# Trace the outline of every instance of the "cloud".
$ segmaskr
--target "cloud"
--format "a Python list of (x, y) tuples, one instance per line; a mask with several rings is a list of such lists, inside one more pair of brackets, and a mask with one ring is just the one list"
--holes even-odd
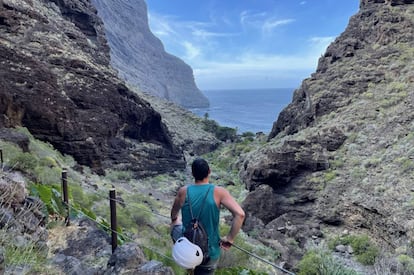
[(193, 45), (193, 44), (187, 41), (185, 41), (184, 40), (183, 45), (186, 51), (185, 52), (185, 58), (189, 60), (191, 60), (195, 58), (200, 55), (201, 50)]
[(307, 4), (307, 1), (302, 1), (298, 4), (303, 5)]
[(192, 31), (192, 35), (195, 37), (197, 37), (203, 39), (207, 39), (215, 37), (226, 37), (239, 35), (236, 33), (227, 33), (213, 32), (207, 31), (203, 29), (195, 29)]
[(193, 68), (195, 79), (200, 89), (225, 88), (242, 88), (248, 85), (259, 87), (289, 87), (296, 86), (303, 79), (315, 70), (319, 58), (334, 37), (312, 37), (307, 40), (307, 44), (297, 48), (293, 44), (289, 54), (281, 54), (275, 51), (276, 46), (269, 49), (265, 45), (261, 51), (254, 39), (263, 39), (259, 42), (263, 45), (275, 44), (275, 39), (270, 34), (279, 27), (293, 23), (295, 19), (290, 18), (280, 19), (270, 16), (265, 12), (256, 12), (245, 10), (239, 14), (239, 29), (232, 27), (230, 33), (224, 24), (220, 24), (213, 19), (203, 22), (191, 21), (183, 21), (176, 17), (151, 14), (150, 19), (150, 24), (152, 32), (161, 38), (167, 51), (180, 57)]
[(264, 54), (257, 52), (251, 52), (243, 54), (239, 56), (231, 57), (225, 60), (214, 60), (216, 61), (205, 60), (193, 65), (194, 73), (196, 81), (201, 89), (240, 88), (247, 88), (246, 84), (252, 87), (276, 87), (280, 86), (291, 87), (296, 85), (316, 69), (318, 59), (324, 52), (329, 44), (333, 41), (334, 37), (313, 37), (308, 40), (307, 52), (298, 52), (290, 55)]
[(241, 25), (257, 25), (257, 23), (263, 21), (263, 17), (264, 19), (267, 15), (267, 13), (265, 12), (255, 12), (247, 10), (245, 10), (241, 12), (239, 16)]
[(148, 15), (149, 19), (149, 21), (151, 24), (151, 30), (156, 36), (163, 37), (173, 36), (177, 35), (177, 34), (172, 26), (171, 22), (175, 21), (173, 17), (167, 16), (162, 16), (158, 14), (156, 14), (152, 13)]
[(295, 21), (295, 19), (289, 19), (291, 18), (283, 19), (275, 18), (273, 15), (272, 17), (266, 12), (256, 12), (245, 10), (239, 14), (240, 19), (239, 20), (241, 25), (246, 28), (247, 27), (252, 27), (260, 30), (263, 34), (268, 34), (272, 32), (277, 28), (283, 25), (289, 24)]
[(295, 21), (294, 19), (285, 19), (279, 20), (271, 18), (272, 19), (268, 19), (263, 23), (262, 30), (265, 33), (269, 33), (273, 31), (276, 28), (280, 26), (289, 24)]

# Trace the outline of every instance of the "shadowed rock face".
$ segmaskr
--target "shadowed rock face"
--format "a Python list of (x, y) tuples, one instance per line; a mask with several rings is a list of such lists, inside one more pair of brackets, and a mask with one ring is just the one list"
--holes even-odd
[[(282, 258), (295, 264), (297, 249), (286, 243), (286, 238), (293, 238), (303, 248), (310, 239), (317, 240), (322, 236), (322, 232), (337, 232), (346, 229), (356, 233), (367, 232), (386, 248), (395, 248), (414, 240), (414, 213), (410, 204), (412, 199), (413, 159), (414, 138), (412, 134), (414, 130), (414, 50), (414, 1), (361, 1), (360, 11), (350, 19), (348, 27), (327, 49), (325, 54), (320, 58), (316, 72), (295, 91), (292, 103), (283, 110), (274, 124), (266, 145), (245, 157), (241, 171), (243, 181), (250, 192), (243, 204), (248, 214), (246, 231), (251, 230), (252, 224), (258, 224), (254, 231), (264, 239), (271, 238), (282, 244), (286, 251)], [(256, 223), (254, 219), (259, 219), (264, 224)]]
[(111, 48), (111, 62), (118, 71), (120, 77), (124, 79), (132, 85), (139, 87), (142, 91), (168, 100), (184, 107), (207, 107), (209, 104), (208, 100), (195, 85), (192, 69), (180, 59), (165, 52), (164, 48), (160, 40), (153, 35), (150, 30), (148, 24), (147, 7), (144, 0), (93, 0), (92, 2), (96, 7), (99, 15), (103, 20), (109, 44)]
[(114, 71), (109, 67), (109, 50), (104, 36), (103, 25), (89, 1), (68, 1), (64, 0), (46, 1), (39, 0), (31, 1), (5, 1), (0, 4), (0, 110), (2, 114), (0, 121), (0, 127), (25, 126), (35, 137), (49, 142), (62, 152), (73, 156), (81, 164), (87, 165), (99, 172), (108, 167), (129, 168), (141, 176), (184, 167), (182, 153), (175, 149), (167, 129), (161, 122), (160, 115), (151, 108), (149, 104), (127, 89), (116, 76)]

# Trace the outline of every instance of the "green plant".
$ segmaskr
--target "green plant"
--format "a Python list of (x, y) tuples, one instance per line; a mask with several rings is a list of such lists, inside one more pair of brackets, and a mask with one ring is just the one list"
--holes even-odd
[(204, 127), (202, 128), (206, 131), (213, 133), (216, 137), (217, 138), (222, 141), (226, 141), (228, 140), (235, 141), (237, 138), (237, 129), (232, 128), (223, 126), (220, 126), (216, 121), (212, 120), (211, 120), (206, 117), (203, 121)]
[(109, 170), (106, 175), (106, 177), (109, 181), (113, 182), (122, 181), (128, 181), (132, 179), (132, 175), (133, 176), (131, 171), (112, 170)]
[(0, 243), (3, 248), (4, 252), (4, 258), (5, 266), (15, 266), (24, 265), (28, 270), (32, 271), (37, 270), (46, 263), (46, 259), (47, 253), (32, 241), (27, 242), (23, 245), (18, 245), (13, 241), (14, 239), (11, 232), (7, 232), (3, 230), (0, 233)]
[(414, 259), (408, 255), (402, 254), (397, 257), (397, 259), (399, 263), (402, 267), (403, 270), (410, 274), (414, 274)]
[(31, 154), (27, 152), (22, 152), (17, 154), (9, 160), (9, 165), (12, 167), (17, 170), (24, 171), (32, 171), (38, 164), (38, 159), (34, 156)]
[(63, 216), (67, 213), (65, 213), (66, 209), (64, 205), (63, 204), (61, 196), (59, 187), (55, 185), (32, 184), (30, 186), (30, 194), (32, 195), (40, 198), (46, 206), (47, 210), (49, 214), (58, 214)]
[(379, 254), (379, 250), (371, 241), (367, 235), (347, 235), (345, 236), (339, 237), (329, 240), (328, 244), (329, 248), (333, 250), (336, 246), (340, 244), (345, 245), (349, 245), (353, 248), (356, 259), (360, 262), (365, 265), (371, 265), (375, 263), (376, 258)]
[(329, 254), (325, 251), (321, 250), (311, 250), (306, 253), (298, 264), (297, 267), (299, 271), (297, 274), (300, 275), (331, 275), (335, 274), (346, 275), (357, 275), (357, 272), (344, 266), (336, 260)]
[(325, 173), (325, 177), (324, 177), (326, 182), (329, 182), (333, 180), (334, 178), (335, 180), (336, 175), (336, 171), (329, 171)]
[(34, 168), (33, 173), (36, 180), (36, 182), (44, 184), (58, 184), (61, 180), (61, 170), (59, 167), (55, 167), (45, 166), (39, 165)]

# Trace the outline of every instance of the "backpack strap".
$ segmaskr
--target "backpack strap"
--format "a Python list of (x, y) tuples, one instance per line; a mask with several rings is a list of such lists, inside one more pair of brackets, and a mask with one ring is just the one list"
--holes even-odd
[[(208, 194), (211, 188), (211, 186), (209, 186), (208, 190), (205, 195), (203, 200), (202, 205), (198, 214), (197, 218), (198, 220), (200, 216), (204, 206), (204, 204), (206, 200)], [(191, 218), (194, 219), (194, 217), (191, 204), (191, 200), (189, 194), (189, 189), (187, 189), (187, 196), (189, 205), (190, 215), (191, 213)]]

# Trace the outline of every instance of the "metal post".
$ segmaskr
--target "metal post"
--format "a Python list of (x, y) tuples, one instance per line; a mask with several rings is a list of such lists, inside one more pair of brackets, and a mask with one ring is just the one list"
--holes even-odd
[(64, 169), (62, 171), (62, 186), (63, 200), (65, 207), (67, 210), (67, 216), (65, 220), (66, 227), (70, 225), (70, 212), (68, 194), (67, 175), (67, 171), (68, 170)]
[(111, 222), (111, 235), (112, 253), (113, 253), (117, 247), (117, 238), (118, 240), (117, 233), (117, 225), (116, 206), (116, 194), (115, 189), (111, 189), (109, 192), (110, 202), (110, 212), (111, 218), (110, 216)]
[(1, 148), (0, 151), (0, 155), (1, 165), (1, 169), (3, 166), (3, 152)]

